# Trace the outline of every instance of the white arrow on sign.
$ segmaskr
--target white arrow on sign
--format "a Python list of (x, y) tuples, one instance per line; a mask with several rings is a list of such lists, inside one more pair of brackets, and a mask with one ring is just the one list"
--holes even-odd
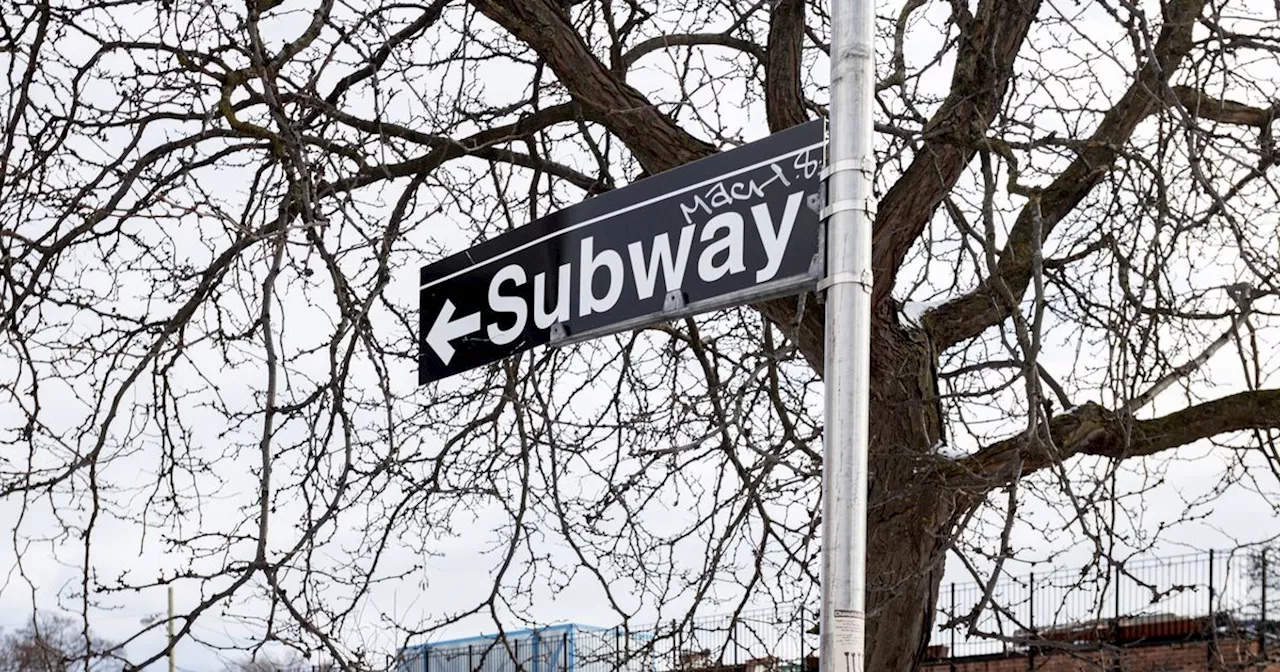
[(481, 327), (481, 318), (479, 312), (463, 316), (456, 320), (452, 319), (456, 308), (450, 299), (446, 299), (426, 337), (427, 344), (432, 348), (444, 364), (448, 364), (455, 352), (451, 342), (460, 337), (479, 331)]

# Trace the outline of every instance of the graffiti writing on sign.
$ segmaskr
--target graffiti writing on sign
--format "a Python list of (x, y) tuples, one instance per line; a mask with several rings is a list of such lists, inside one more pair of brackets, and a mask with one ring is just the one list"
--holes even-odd
[(758, 171), (750, 177), (738, 176), (717, 182), (705, 190), (694, 193), (691, 198), (680, 203), (679, 207), (686, 224), (691, 224), (697, 215), (710, 216), (718, 211), (742, 201), (758, 201), (766, 198), (766, 189), (776, 184), (776, 188), (789, 188), (800, 179), (809, 180), (820, 170), (820, 157), (814, 157), (815, 150), (807, 150), (794, 156), (789, 167), (777, 162), (770, 163), (764, 171)]

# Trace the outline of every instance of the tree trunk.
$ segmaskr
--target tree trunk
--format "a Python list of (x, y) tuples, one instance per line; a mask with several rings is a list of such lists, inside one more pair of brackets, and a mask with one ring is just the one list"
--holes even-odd
[[(944, 464), (934, 448), (942, 437), (941, 410), (936, 391), (936, 353), (920, 329), (903, 329), (897, 319), (897, 305), (888, 305), (874, 316), (871, 349), (871, 374), (867, 593), (866, 670), (877, 672), (913, 672), (929, 641), (950, 537), (957, 522), (981, 497), (967, 496), (946, 485)], [(823, 312), (812, 295), (798, 323), (796, 299), (781, 299), (756, 305), (761, 312), (795, 339), (801, 352), (815, 369), (822, 370)]]
[(879, 672), (912, 672), (929, 642), (950, 533), (957, 518), (955, 493), (945, 487), (935, 448), (941, 437), (940, 409), (936, 393), (935, 354), (920, 332), (902, 329), (897, 323), (893, 306), (875, 318), (872, 335), (871, 425), (869, 471), (869, 519), (867, 559), (867, 669)]

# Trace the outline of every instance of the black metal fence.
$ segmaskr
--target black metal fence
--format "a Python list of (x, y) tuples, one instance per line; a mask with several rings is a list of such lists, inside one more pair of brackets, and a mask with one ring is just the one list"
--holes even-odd
[(1019, 651), (1030, 648), (1095, 643), (1130, 644), (1154, 641), (1224, 636), (1240, 639), (1255, 638), (1262, 649), (1275, 645), (1277, 616), (1280, 612), (1280, 595), (1276, 589), (1280, 575), (1280, 552), (1260, 546), (1227, 552), (1211, 551), (1170, 557), (1137, 559), (1116, 564), (1100, 564), (1084, 569), (1067, 569), (1002, 576), (991, 582), (942, 585), (929, 656), (940, 659)]
[(699, 618), (686, 623), (673, 621), (664, 628), (654, 628), (658, 632), (665, 631), (670, 634), (665, 641), (656, 640), (652, 653), (652, 669), (667, 670), (701, 669), (706, 667), (783, 669), (799, 672), (806, 657), (816, 657), (818, 644), (815, 609), (805, 604), (776, 609), (751, 611), (735, 615), (721, 615)]
[[(1255, 642), (1262, 652), (1280, 650), (1280, 550), (1255, 547), (1226, 552), (1212, 551), (1169, 557), (1136, 559), (1084, 568), (1033, 570), (1017, 574), (1005, 572), (984, 583), (944, 584), (941, 588), (934, 628), (926, 655), (935, 661), (1094, 644), (1124, 644), (1224, 636)], [(810, 672), (817, 669), (817, 605), (807, 604), (645, 625), (604, 628), (571, 625), (408, 648), (401, 655), (402, 672), (660, 672), (692, 670), (719, 672)]]

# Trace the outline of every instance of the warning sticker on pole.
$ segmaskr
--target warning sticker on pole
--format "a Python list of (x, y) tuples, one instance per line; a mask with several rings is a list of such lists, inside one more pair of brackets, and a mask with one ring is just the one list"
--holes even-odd
[(834, 663), (829, 669), (840, 672), (863, 672), (864, 638), (864, 630), (865, 618), (862, 611), (834, 609), (833, 614), (833, 639), (832, 644)]

